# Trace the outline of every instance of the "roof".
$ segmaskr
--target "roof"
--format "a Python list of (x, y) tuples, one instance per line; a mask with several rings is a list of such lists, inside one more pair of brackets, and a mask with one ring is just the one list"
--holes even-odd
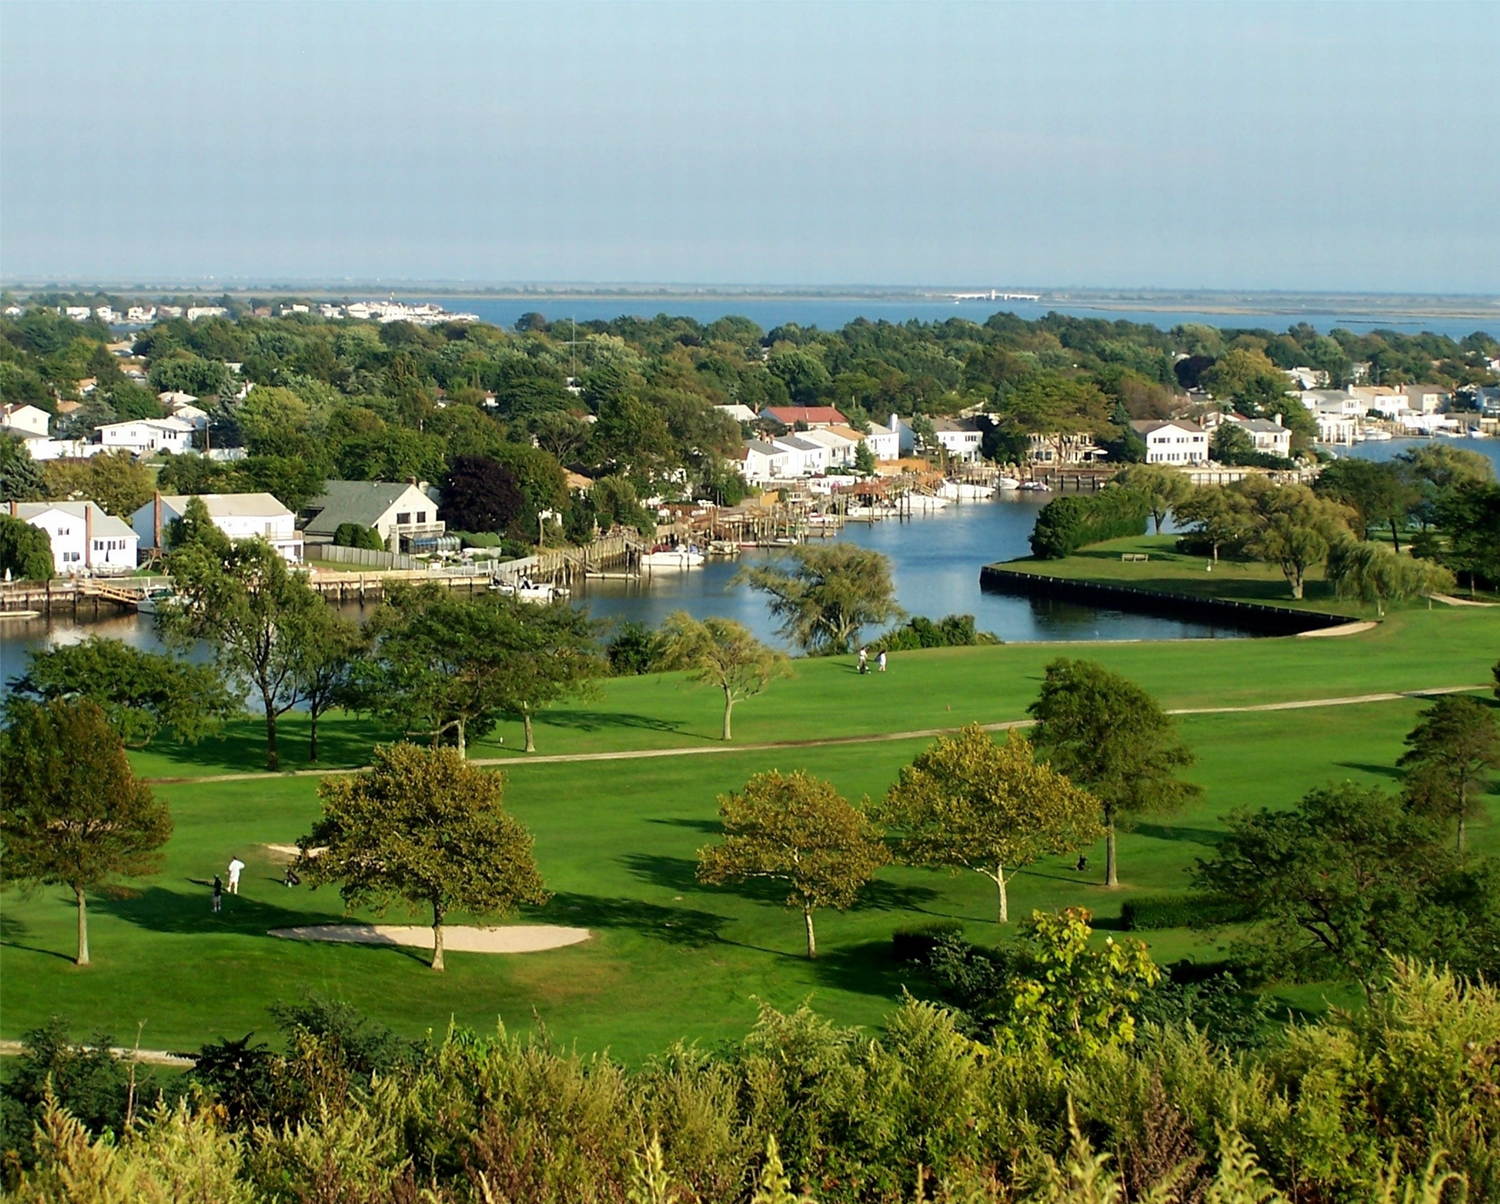
[(1190, 420), (1132, 420), (1130, 424), (1131, 428), (1141, 435), (1147, 435), (1161, 429), (1170, 427), (1184, 430), (1190, 433), (1199, 434), (1206, 433), (1202, 427)]
[(802, 407), (796, 406), (788, 407), (767, 407), (761, 411), (761, 417), (769, 417), (786, 426), (792, 426), (799, 422), (810, 425), (847, 425), (847, 419), (835, 407), (825, 406)]
[(1250, 431), (1261, 433), (1289, 433), (1289, 430), (1280, 424), (1263, 419), (1233, 416), (1230, 420)]
[(945, 417), (935, 417), (931, 419), (934, 432), (954, 432), (971, 433), (982, 432), (977, 422), (973, 419), (957, 419)]
[[(161, 500), (164, 508), (168, 508), (179, 514), (184, 513), (187, 505), (195, 496), (201, 500), (212, 518), (242, 517), (271, 517), (290, 516), (291, 512), (269, 492), (236, 494), (168, 495), (162, 495)], [(154, 505), (153, 501), (148, 501), (139, 511), (148, 510)]]
[(785, 453), (769, 442), (751, 439), (744, 442), (744, 453), (754, 452), (766, 456), (773, 456), (780, 455)]
[(863, 437), (845, 428), (828, 427), (799, 432), (796, 437), (802, 441), (813, 442), (828, 448), (843, 448), (862, 441)]
[(124, 420), (98, 425), (100, 430), (143, 425), (148, 427), (159, 428), (186, 433), (194, 429), (191, 423), (183, 419), (174, 416), (156, 419), (150, 418)]
[(324, 492), (308, 503), (308, 509), (319, 511), (307, 524), (306, 530), (313, 533), (334, 533), (342, 523), (355, 523), (363, 527), (372, 527), (408, 492), (416, 492), (426, 505), (432, 501), (416, 486), (408, 482), (330, 481), (325, 482)]
[(92, 538), (136, 538), (135, 531), (119, 518), (109, 515), (93, 501), (62, 502), (19, 503), (16, 508), (16, 517), (29, 521), (54, 510), (86, 522), (86, 510), (92, 510)]
[(827, 444), (804, 438), (794, 434), (780, 438), (775, 441), (776, 447), (793, 449), (799, 451), (827, 451)]

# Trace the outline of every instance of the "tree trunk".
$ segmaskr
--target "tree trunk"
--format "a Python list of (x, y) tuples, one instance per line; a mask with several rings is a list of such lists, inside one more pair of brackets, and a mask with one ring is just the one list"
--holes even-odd
[(725, 690), (725, 701), (722, 730), (722, 740), (728, 742), (732, 739), (731, 720), (734, 701), (729, 691)]
[(1008, 923), (1008, 898), (1003, 864), (997, 864), (995, 876), (998, 896), (998, 922), (1002, 924)]
[(430, 969), (436, 972), (444, 972), (444, 955), (443, 912), (441, 908), (434, 906), (433, 932), (434, 936), (434, 951)]
[(86, 966), (90, 964), (88, 937), (87, 910), (85, 896), (81, 887), (74, 886), (77, 908), (77, 952), (75, 963), (80, 966)]
[(1466, 844), (1466, 824), (1467, 782), (1460, 782), (1459, 806), (1457, 817), (1457, 851), (1461, 855), (1465, 852)]
[(1106, 823), (1106, 886), (1111, 888), (1118, 887), (1116, 844), (1116, 831), (1114, 822), (1112, 818)]
[(268, 770), (276, 773), (279, 769), (277, 742), (277, 716), (274, 704), (266, 698), (265, 707)]
[(1393, 544), (1395, 552), (1399, 554), (1401, 550), (1399, 539), (1399, 533), (1396, 520), (1393, 516), (1390, 521)]
[(524, 751), (530, 753), (535, 751), (532, 716), (529, 705), (524, 707), (522, 711), (525, 737)]
[(1302, 571), (1297, 570), (1289, 577), (1292, 593), (1293, 600), (1302, 600), (1304, 591), (1304, 580)]
[(466, 736), (465, 721), (461, 718), (455, 722), (457, 752), (461, 760), (466, 760)]
[(807, 946), (807, 955), (810, 960), (815, 960), (817, 955), (815, 934), (813, 917), (811, 908), (804, 906), (804, 912)]
[(310, 732), (309, 759), (311, 763), (316, 763), (318, 759), (318, 727), (319, 709), (314, 707), (310, 709)]

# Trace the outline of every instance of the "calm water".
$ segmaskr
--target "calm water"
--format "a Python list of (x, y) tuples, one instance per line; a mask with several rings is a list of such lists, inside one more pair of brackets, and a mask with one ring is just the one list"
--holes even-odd
[(982, 324), (995, 312), (1009, 312), (1030, 321), (1054, 311), (1079, 317), (1150, 324), (1164, 330), (1190, 323), (1220, 327), (1283, 330), (1304, 319), (1322, 332), (1337, 327), (1363, 334), (1375, 329), (1392, 329), (1407, 334), (1429, 331), (1461, 340), (1478, 329), (1500, 330), (1500, 313), (1491, 320), (1383, 317), (1353, 311), (1333, 314), (1289, 310), (1247, 314), (1212, 314), (1131, 309), (1109, 310), (1063, 302), (1044, 303), (972, 301), (776, 299), (764, 300), (651, 298), (571, 299), (537, 297), (532, 299), (430, 298), (438, 304), (455, 311), (472, 312), (485, 321), (508, 329), (526, 312), (539, 312), (552, 321), (612, 320), (623, 315), (650, 318), (662, 313), (690, 317), (705, 324), (727, 315), (747, 317), (766, 330), (788, 323), (837, 330), (856, 318), (901, 323), (914, 319), (928, 323), (958, 317)]
[(1500, 476), (1500, 438), (1491, 437), (1479, 439), (1467, 438), (1460, 439), (1440, 437), (1426, 438), (1393, 439), (1388, 441), (1368, 441), (1356, 444), (1351, 448), (1337, 448), (1338, 455), (1380, 461), (1390, 460), (1408, 449), (1431, 444), (1444, 445), (1481, 454), (1495, 464), (1497, 476)]
[[(1152, 640), (1242, 636), (1244, 632), (1202, 624), (981, 592), (978, 580), (981, 565), (1029, 553), (1027, 539), (1043, 500), (1028, 497), (950, 506), (938, 515), (906, 521), (848, 525), (842, 537), (890, 556), (900, 603), (910, 612), (936, 618), (952, 613), (974, 613), (978, 626), (1008, 641), (1096, 640)], [(633, 619), (656, 625), (671, 611), (682, 609), (697, 617), (717, 615), (738, 619), (767, 641), (780, 642), (761, 594), (730, 583), (740, 564), (762, 553), (748, 553), (742, 561), (712, 560), (701, 571), (656, 573), (635, 581), (590, 581), (575, 592), (575, 601), (602, 619)], [(160, 648), (150, 617), (132, 615), (79, 624), (63, 618), (9, 621), (0, 626), (0, 679), (24, 671), (26, 651), (51, 643), (74, 641), (95, 633), (147, 649)], [(347, 612), (357, 618), (360, 608), (352, 605)]]

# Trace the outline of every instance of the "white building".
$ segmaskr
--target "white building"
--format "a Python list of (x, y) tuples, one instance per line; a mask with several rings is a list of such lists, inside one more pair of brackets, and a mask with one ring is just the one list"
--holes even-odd
[(446, 524), (437, 518), (437, 505), (419, 484), (331, 480), (325, 483), (325, 491), (309, 503), (305, 512), (309, 517), (302, 531), (307, 544), (331, 543), (339, 527), (348, 523), (375, 530), (390, 551), (401, 551), (401, 539), (422, 540), (443, 536)]
[(195, 427), (192, 422), (175, 416), (162, 419), (142, 419), (103, 424), (97, 428), (100, 442), (107, 451), (127, 450), (138, 456), (147, 456), (161, 450), (179, 454), (190, 449)]
[(127, 309), (126, 320), (128, 324), (145, 324), (155, 321), (157, 311), (155, 306), (144, 307), (140, 306), (132, 306)]
[(137, 566), (138, 535), (122, 521), (107, 514), (93, 501), (9, 503), (10, 514), (46, 532), (50, 537), (56, 575), (118, 575), (133, 572)]
[(1448, 407), (1452, 397), (1450, 392), (1438, 386), (1428, 385), (1407, 385), (1402, 387), (1402, 391), (1406, 397), (1408, 408), (1414, 412), (1425, 414), (1434, 414)]
[(85, 306), (67, 306), (64, 311), (67, 317), (80, 322), (88, 320), (92, 313), (91, 307)]
[(789, 474), (787, 470), (789, 453), (778, 448), (774, 444), (759, 440), (746, 440), (737, 463), (742, 476), (751, 484), (764, 485), (774, 480), (786, 478)]
[(801, 477), (821, 475), (827, 471), (829, 460), (829, 449), (821, 443), (807, 439), (801, 434), (790, 434), (773, 441), (773, 445), (779, 450), (787, 454), (787, 475), (791, 477)]
[(164, 408), (171, 412), (180, 406), (193, 405), (199, 400), (196, 396), (180, 391), (167, 390), (157, 394), (157, 400)]
[(797, 439), (822, 445), (827, 449), (826, 467), (830, 470), (852, 466), (863, 437), (849, 428), (827, 427), (797, 433)]
[[(214, 524), (232, 540), (264, 537), (289, 561), (295, 563), (302, 561), (303, 537), (295, 528), (295, 515), (269, 493), (198, 495)], [(131, 523), (142, 546), (150, 550), (161, 550), (163, 537), (171, 521), (183, 516), (193, 495), (157, 495), (132, 514)]]
[(1147, 447), (1146, 462), (1176, 465), (1201, 464), (1209, 460), (1209, 436), (1202, 426), (1190, 421), (1189, 420), (1133, 420), (1130, 425), (1143, 440)]
[(869, 431), (864, 437), (874, 456), (877, 461), (897, 461), (901, 456), (899, 421), (893, 426), (883, 427), (872, 423)]
[(51, 415), (37, 407), (29, 404), (6, 404), (0, 411), (0, 429), (4, 429), (25, 437), (45, 437), (49, 435)]
[(183, 314), (183, 307), (174, 305), (163, 305), (157, 308), (157, 312), (160, 317), (164, 319), (174, 319), (181, 318)]
[(742, 404), (715, 405), (715, 409), (725, 414), (736, 422), (754, 422), (757, 418), (757, 414), (748, 407)]
[(74, 439), (63, 440), (35, 436), (25, 438), (24, 447), (35, 461), (42, 462), (60, 459), (86, 459), (105, 452), (106, 448), (98, 443)]
[[(938, 416), (930, 420), (938, 444), (953, 458), (964, 461), (974, 461), (980, 458), (984, 429), (973, 419), (957, 419)], [(909, 422), (892, 413), (889, 430), (898, 435), (898, 448), (901, 455), (913, 452), (919, 441)]]
[(1275, 420), (1253, 419), (1237, 414), (1231, 414), (1224, 417), (1224, 421), (1237, 425), (1249, 434), (1257, 452), (1289, 458), (1291, 454), (1291, 431), (1283, 426), (1278, 415)]
[(187, 309), (186, 314), (189, 321), (196, 321), (202, 318), (226, 316), (228, 312), (226, 307), (218, 306), (194, 306)]

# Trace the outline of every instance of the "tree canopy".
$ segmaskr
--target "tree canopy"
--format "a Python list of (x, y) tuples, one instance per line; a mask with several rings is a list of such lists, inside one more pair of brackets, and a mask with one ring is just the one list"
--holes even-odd
[(735, 703), (762, 693), (775, 678), (791, 674), (790, 665), (785, 655), (767, 647), (754, 637), (747, 628), (733, 620), (711, 616), (699, 621), (681, 610), (669, 616), (662, 627), (661, 668), (685, 670), (694, 681), (720, 689), (723, 699), (722, 740), (732, 739), (732, 713)]
[(888, 558), (877, 552), (840, 542), (820, 546), (801, 545), (772, 563), (747, 567), (735, 576), (768, 596), (771, 613), (781, 622), (781, 631), (788, 641), (809, 654), (824, 655), (850, 652), (864, 627), (882, 625), (905, 616), (897, 603)]

